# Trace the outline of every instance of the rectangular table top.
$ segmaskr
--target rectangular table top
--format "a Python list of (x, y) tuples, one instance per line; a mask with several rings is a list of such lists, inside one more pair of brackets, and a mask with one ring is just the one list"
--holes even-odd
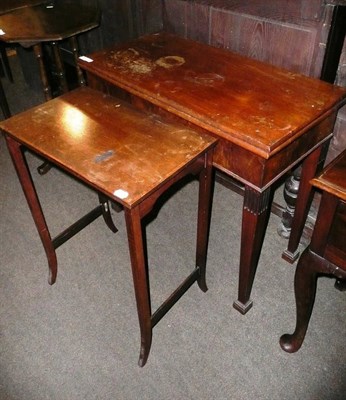
[(337, 197), (346, 202), (346, 149), (341, 154), (332, 161), (322, 172), (319, 176), (312, 180), (313, 185), (318, 188), (332, 194)]
[(145, 198), (215, 144), (217, 139), (177, 123), (168, 123), (163, 119), (155, 115), (141, 112), (126, 103), (89, 88), (80, 88), (10, 118), (0, 123), (0, 128), (7, 134), (30, 149), (38, 153), (128, 208), (132, 207)]
[(264, 158), (269, 158), (303, 134), (327, 115), (337, 109), (346, 98), (346, 90), (318, 80), (285, 70), (224, 50), (166, 33), (159, 33), (150, 35), (91, 54), (87, 60), (80, 60), (80, 65), (87, 71), (182, 118), (248, 150)]

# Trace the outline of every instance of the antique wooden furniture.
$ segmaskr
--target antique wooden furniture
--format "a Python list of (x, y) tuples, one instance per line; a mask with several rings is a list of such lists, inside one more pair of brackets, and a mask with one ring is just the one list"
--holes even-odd
[(49, 0), (1, 0), (0, 9), (2, 13), (9, 12), (19, 8), (38, 5), (40, 4), (49, 3)]
[(319, 177), (312, 180), (312, 185), (322, 191), (322, 197), (311, 243), (305, 250), (299, 260), (295, 275), (295, 290), (297, 319), (295, 331), (292, 335), (286, 334), (281, 337), (280, 342), (282, 349), (290, 353), (295, 352), (301, 347), (307, 330), (313, 307), (316, 291), (317, 279), (320, 274), (332, 275), (338, 279), (338, 286), (344, 284), (346, 277), (346, 151), (344, 151), (326, 167)]
[[(72, 53), (76, 61), (78, 57), (78, 47), (76, 35), (85, 32), (98, 26), (100, 15), (97, 5), (82, 6), (77, 2), (61, 1), (53, 2), (42, 1), (22, 2), (21, 0), (20, 4), (12, 4), (14, 8), (4, 14), (0, 15), (0, 40), (9, 43), (19, 43), (25, 47), (29, 47), (33, 46), (36, 57), (40, 67), (40, 71), (45, 97), (48, 100), (52, 98), (52, 94), (47, 73), (44, 62), (44, 58), (42, 48), (42, 43), (48, 43), (52, 46), (58, 77), (59, 75), (61, 91), (64, 92), (68, 91), (63, 63), (60, 55), (59, 42), (65, 39), (69, 39)], [(78, 74), (80, 84), (84, 85), (84, 77), (76, 62), (77, 74)]]
[(294, 258), (307, 211), (306, 207), (310, 192), (309, 180), (314, 176), (322, 147), (330, 139), (337, 110), (346, 95), (346, 91), (321, 81), (283, 70), (239, 55), (166, 33), (160, 33), (146, 36), (90, 55), (88, 60), (80, 60), (80, 64), (87, 72), (90, 86), (112, 92), (116, 86), (131, 94), (133, 103), (140, 107), (155, 107), (190, 124), (198, 126), (218, 137), (219, 141), (214, 156), (214, 166), (245, 184), (239, 275), (239, 287), (238, 300), (233, 304), (241, 313), (246, 313), (252, 305), (250, 295), (269, 214), (273, 184), (296, 164), (305, 159), (299, 200), (300, 208), (294, 218), (295, 235), (291, 235), (287, 257)]
[[(187, 38), (225, 49), (309, 76), (316, 77), (346, 87), (346, 41), (344, 41), (346, 26), (346, 0), (277, 0), (273, 1), (251, 0), (136, 0), (139, 9), (138, 30), (141, 34), (155, 32), (162, 30)], [(300, 168), (296, 169), (287, 178), (284, 188), (285, 205), (278, 196), (279, 201), (274, 201), (271, 210), (282, 219), (278, 227), (278, 233), (283, 237), (289, 238), (300, 177)], [(338, 113), (331, 142), (327, 152), (326, 162), (330, 161), (346, 147), (346, 105)], [(243, 186), (220, 171), (216, 172), (216, 180), (243, 195)], [(309, 241), (316, 216), (316, 207), (314, 201), (306, 222), (302, 239), (303, 243)]]
[[(141, 336), (140, 367), (146, 363), (150, 349), (152, 337), (152, 329), (158, 322), (196, 280), (203, 291), (207, 290), (205, 278), (206, 257), (210, 212), (212, 155), (216, 139), (177, 123), (171, 124), (156, 115), (142, 113), (125, 103), (88, 88), (79, 88), (2, 122), (0, 126), (6, 136), (7, 144), (47, 255), (49, 266), (49, 283), (54, 284), (57, 273), (57, 262), (55, 249), (102, 214), (111, 230), (117, 231), (111, 220), (107, 199), (116, 202), (124, 207)], [(142, 238), (142, 220), (153, 208), (158, 198), (177, 181), (190, 174), (199, 176), (199, 191), (196, 266), (187, 278), (155, 312), (151, 312), (145, 245)], [(99, 206), (55, 238), (51, 237), (21, 148), (28, 148), (92, 187), (99, 193), (100, 202)]]

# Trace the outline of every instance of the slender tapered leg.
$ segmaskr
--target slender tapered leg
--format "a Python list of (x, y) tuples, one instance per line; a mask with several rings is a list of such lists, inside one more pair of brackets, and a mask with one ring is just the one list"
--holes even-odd
[(49, 278), (48, 280), (49, 284), (55, 284), (57, 273), (57, 260), (51, 237), (46, 223), (38, 197), (33, 183), (32, 178), (25, 159), (21, 150), (21, 145), (17, 142), (9, 137), (6, 137), (7, 145), (15, 167), (18, 176), (30, 209), (35, 223), (44, 248), (47, 256), (49, 268)]
[(196, 265), (201, 270), (197, 282), (201, 290), (205, 292), (208, 290), (206, 282), (206, 266), (209, 232), (211, 208), (212, 186), (212, 157), (210, 153), (206, 153), (205, 158), (206, 168), (203, 169), (199, 176), (199, 201), (198, 212), (197, 235), (196, 258)]
[(305, 222), (310, 208), (313, 196), (312, 185), (311, 187), (310, 181), (316, 174), (319, 164), (318, 164), (322, 148), (321, 146), (314, 151), (304, 160), (301, 175), (298, 196), (296, 202), (295, 210), (292, 222), (291, 231), (287, 248), (283, 253), (282, 256), (287, 262), (293, 263), (299, 256), (299, 251), (297, 251), (304, 227)]
[(143, 367), (146, 363), (149, 355), (152, 339), (152, 332), (151, 309), (149, 289), (149, 284), (147, 274), (147, 269), (142, 231), (142, 227), (140, 215), (138, 206), (132, 209), (125, 208), (125, 214), (131, 262), (134, 287), (140, 328), (141, 342), (139, 361), (139, 366)]
[(244, 314), (252, 307), (252, 302), (250, 296), (255, 275), (266, 228), (269, 216), (270, 209), (269, 205), (271, 198), (271, 189), (269, 188), (263, 192), (259, 192), (247, 186), (246, 185), (245, 190), (242, 223), (241, 246), (239, 274), (238, 300), (233, 303), (234, 308)]

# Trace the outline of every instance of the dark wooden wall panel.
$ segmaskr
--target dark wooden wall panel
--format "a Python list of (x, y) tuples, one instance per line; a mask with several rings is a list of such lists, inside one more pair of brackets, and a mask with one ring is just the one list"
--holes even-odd
[[(290, 1), (269, 3), (257, 0), (247, 2), (219, 0), (207, 1), (165, 0), (164, 5), (164, 29), (192, 39), (201, 41), (218, 47), (222, 47), (269, 63), (311, 76), (319, 77), (324, 55), (323, 43), (327, 40), (326, 28), (328, 24), (324, 18), (332, 18), (327, 12), (326, 7), (321, 11), (321, 0), (310, 2), (308, 7), (303, 3)], [(305, 20), (308, 15), (311, 20)]]
[(132, 0), (77, 0), (82, 4), (80, 6), (92, 4), (97, 2), (101, 11), (101, 17), (100, 26), (97, 28), (80, 36), (79, 40), (82, 53), (89, 53), (126, 40), (133, 38), (136, 34), (136, 26), (135, 13)]
[(298, 21), (320, 21), (322, 17), (325, 4), (323, 0), (252, 0), (192, 0), (192, 2), (199, 3), (221, 9), (227, 9), (238, 13), (242, 13), (259, 17), (277, 20), (283, 22), (288, 22), (298, 23)]
[(174, 1), (167, 1), (164, 5), (164, 29), (175, 33), (182, 36), (206, 43), (209, 43), (210, 29), (209, 30), (210, 18), (210, 8), (204, 4), (179, 0)]
[(226, 48), (253, 58), (286, 68), (293, 71), (316, 76), (316, 72), (313, 64), (315, 44), (319, 33), (319, 27), (314, 27), (308, 28), (290, 24), (285, 24), (276, 21), (220, 10), (211, 8), (211, 36), (210, 43), (216, 46)]

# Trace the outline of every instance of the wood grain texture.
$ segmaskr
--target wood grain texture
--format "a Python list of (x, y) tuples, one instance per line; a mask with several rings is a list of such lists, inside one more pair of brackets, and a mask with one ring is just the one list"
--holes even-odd
[[(246, 15), (238, 15), (234, 13), (222, 10), (213, 10), (211, 12), (211, 37), (210, 44), (228, 49), (255, 59), (267, 62), (271, 64), (308, 75), (315, 75), (310, 72), (313, 68), (315, 44), (319, 33), (317, 27), (302, 27), (297, 25), (287, 24), (283, 24), (277, 21), (250, 17)], [(288, 57), (288, 49), (292, 56)]]
[(323, 82), (284, 70), (229, 52), (176, 36), (162, 33), (157, 35), (149, 35), (128, 43), (103, 51), (91, 55), (92, 63), (80, 61), (82, 68), (110, 83), (120, 87), (197, 125), (264, 158), (269, 158), (303, 134), (321, 119), (325, 118), (327, 113), (340, 106), (340, 101), (346, 97), (346, 90)]
[(322, 66), (324, 51), (324, 47), (319, 43), (326, 43), (327, 38), (325, 33), (330, 15), (325, 14), (328, 7), (322, 4), (320, 0), (316, 0), (312, 2), (300, 1), (286, 1), (266, 2), (255, 0), (246, 2), (234, 0), (212, 0), (206, 1), (166, 0), (163, 6), (166, 10), (166, 18), (164, 22), (164, 29), (182, 36), (231, 50), (247, 56), (314, 77), (318, 77)]
[(1, 129), (16, 140), (60, 166), (120, 203), (130, 208), (164, 184), (166, 180), (176, 174), (215, 143), (215, 139), (197, 132), (182, 125), (169, 123), (157, 116), (144, 114), (125, 103), (88, 88), (81, 88), (4, 121), (0, 125)]
[(312, 184), (316, 187), (337, 197), (346, 202), (346, 151), (344, 151), (329, 164), (323, 171), (319, 176), (312, 180)]
[[(244, 14), (255, 16), (262, 18), (271, 19), (289, 23), (296, 23), (304, 20), (307, 21), (320, 20), (323, 13), (323, 1), (319, 0), (311, 0), (307, 1), (303, 0), (277, 0), (273, 1), (253, 0), (243, 1), (245, 0), (193, 0), (192, 3), (207, 5), (215, 8), (228, 10)], [(168, 2), (172, 0), (164, 0)]]

